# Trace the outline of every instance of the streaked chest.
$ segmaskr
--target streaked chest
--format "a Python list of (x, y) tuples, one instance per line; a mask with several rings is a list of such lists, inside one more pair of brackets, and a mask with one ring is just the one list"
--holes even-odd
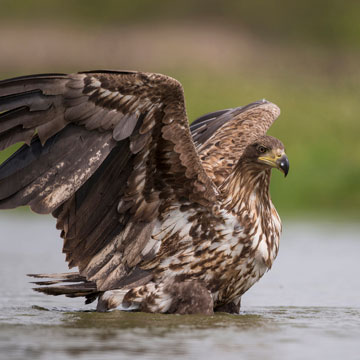
[(206, 281), (210, 281), (217, 274), (221, 272), (221, 278), (230, 272), (244, 272), (250, 261), (258, 270), (259, 275), (270, 267), (277, 254), (279, 239), (279, 230), (280, 222), (272, 225), (273, 231), (263, 231), (264, 222), (259, 218), (255, 223), (249, 224), (242, 223), (237, 216), (222, 210), (212, 213), (201, 213), (195, 209), (189, 208), (185, 211), (179, 206), (172, 208), (162, 220), (155, 225), (152, 238), (144, 252), (148, 252), (151, 248), (156, 255), (150, 266), (155, 266), (162, 270), (166, 276), (174, 276), (182, 274), (187, 276), (198, 277)]

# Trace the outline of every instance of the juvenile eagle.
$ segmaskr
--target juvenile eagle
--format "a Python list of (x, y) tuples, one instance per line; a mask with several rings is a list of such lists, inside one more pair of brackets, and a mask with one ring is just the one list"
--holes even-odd
[(277, 167), (286, 175), (290, 166), (280, 140), (264, 135), (281, 111), (277, 106), (264, 100), (241, 107), (211, 113), (196, 120), (189, 129), (182, 86), (178, 81), (160, 74), (124, 71), (92, 71), (73, 74), (47, 74), (26, 76), (0, 81), (0, 150), (18, 142), (26, 143), (0, 167), (0, 209), (9, 209), (28, 204), (33, 211), (42, 214), (53, 213), (64, 240), (63, 248), (69, 268), (78, 267), (77, 273), (33, 275), (50, 280), (35, 282), (42, 286), (34, 290), (54, 295), (64, 294), (69, 297), (85, 296), (88, 303), (98, 299), (97, 310), (120, 309), (167, 313), (212, 313), (216, 311), (239, 312), (240, 298), (271, 266), (278, 252), (281, 222), (269, 196), (270, 170)]

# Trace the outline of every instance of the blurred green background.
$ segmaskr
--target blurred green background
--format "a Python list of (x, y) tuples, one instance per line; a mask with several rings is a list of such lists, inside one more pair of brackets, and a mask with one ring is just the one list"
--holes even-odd
[[(165, 73), (178, 79), (184, 85), (188, 111), (190, 120), (210, 111), (243, 105), (264, 97), (280, 106), (282, 114), (269, 132), (284, 141), (292, 168), (286, 179), (274, 171), (272, 186), (272, 197), (282, 217), (360, 219), (360, 143), (359, 139), (360, 125), (358, 113), (360, 93), (360, 2), (353, 0), (342, 2), (333, 0), (273, 1), (198, 0), (177, 2), (161, 0), (117, 1), (92, 1), (0, 0), (0, 76), (3, 78), (37, 72), (69, 72), (94, 69), (130, 69)], [(0, 153), (0, 162), (9, 155), (10, 150)]]

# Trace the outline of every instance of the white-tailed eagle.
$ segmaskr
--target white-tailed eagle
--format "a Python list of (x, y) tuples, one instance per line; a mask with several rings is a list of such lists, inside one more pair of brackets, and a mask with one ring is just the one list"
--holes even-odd
[(63, 248), (69, 268), (78, 267), (77, 273), (33, 275), (50, 280), (35, 282), (42, 286), (35, 289), (51, 295), (84, 296), (87, 303), (98, 300), (97, 310), (102, 311), (114, 308), (166, 313), (212, 313), (216, 311), (239, 312), (241, 296), (271, 267), (278, 252), (281, 222), (268, 194), (271, 168), (279, 168), (286, 176), (289, 166), (283, 143), (265, 134), (280, 112), (277, 106), (264, 100), (241, 107), (214, 112), (197, 119), (189, 129), (182, 86), (178, 81), (160, 74), (124, 71), (92, 71), (73, 74), (45, 74), (19, 77), (0, 81), (0, 151), (17, 142), (26, 143), (0, 166), (0, 209), (9, 209), (28, 204), (33, 211), (42, 214), (53, 213), (64, 240)]

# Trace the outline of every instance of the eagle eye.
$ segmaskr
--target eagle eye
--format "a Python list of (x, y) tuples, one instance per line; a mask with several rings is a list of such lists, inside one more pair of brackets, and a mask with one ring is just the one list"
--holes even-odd
[(267, 150), (267, 148), (263, 146), (259, 145), (257, 149), (259, 153), (265, 153)]

